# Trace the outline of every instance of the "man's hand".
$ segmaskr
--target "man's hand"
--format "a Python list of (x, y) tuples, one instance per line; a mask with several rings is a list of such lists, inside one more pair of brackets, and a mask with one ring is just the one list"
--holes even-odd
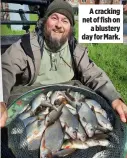
[(120, 117), (120, 118), (123, 122), (127, 122), (127, 105), (126, 105), (119, 99), (117, 99), (112, 102), (112, 106), (114, 109), (115, 110), (116, 110)]
[(6, 106), (4, 102), (0, 102), (0, 128), (5, 126), (8, 114), (7, 116), (7, 110)]

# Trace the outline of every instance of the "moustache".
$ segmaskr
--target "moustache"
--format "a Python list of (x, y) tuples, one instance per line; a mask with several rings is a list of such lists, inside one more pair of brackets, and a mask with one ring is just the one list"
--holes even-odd
[(60, 33), (64, 33), (64, 31), (59, 29), (53, 29), (54, 32)]

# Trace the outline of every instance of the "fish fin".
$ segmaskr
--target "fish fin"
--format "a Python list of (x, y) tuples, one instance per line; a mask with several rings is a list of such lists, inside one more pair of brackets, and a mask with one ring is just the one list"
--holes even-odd
[(52, 155), (54, 156), (52, 157), (64, 157), (74, 152), (76, 149), (72, 148), (68, 149), (65, 149), (58, 151)]
[(103, 133), (101, 134), (95, 134), (93, 138), (93, 139), (97, 140), (102, 139), (107, 139), (109, 137), (108, 134)]
[(75, 98), (71, 96), (73, 95), (71, 95), (67, 92), (65, 92), (65, 95), (69, 97), (67, 98), (70, 98), (70, 100), (75, 101)]
[(81, 106), (82, 105), (76, 104), (76, 111), (78, 112), (80, 110)]
[(70, 93), (71, 89), (72, 88), (68, 88), (66, 92), (69, 93)]
[(24, 113), (25, 111), (30, 109), (31, 107), (29, 103), (27, 104), (23, 107), (23, 108), (18, 114)]
[(109, 132), (109, 130), (102, 127), (103, 126), (98, 125), (96, 129), (99, 130), (100, 130), (106, 133), (107, 132)]

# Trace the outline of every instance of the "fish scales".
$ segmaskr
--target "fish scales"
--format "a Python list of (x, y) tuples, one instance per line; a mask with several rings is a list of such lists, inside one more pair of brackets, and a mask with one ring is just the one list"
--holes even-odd
[[(27, 139), (28, 149), (31, 150), (35, 150), (39, 148), (40, 146), (41, 139), (42, 135), (46, 128), (44, 122), (45, 121), (39, 121), (37, 120), (35, 121), (31, 124), (26, 127), (26, 131)], [(20, 147), (22, 147), (23, 143), (23, 142), (27, 142), (25, 141), (21, 141)]]
[(28, 104), (24, 106), (22, 110), (17, 113), (20, 114), (21, 114), (26, 111), (30, 109), (31, 108), (29, 104)]
[(81, 139), (79, 140), (84, 141), (87, 139), (87, 136), (81, 124), (79, 122), (79, 125), (77, 133), (77, 139)]
[(100, 104), (94, 100), (92, 99), (85, 99), (85, 101), (89, 106), (92, 110), (93, 108), (95, 112), (98, 112), (102, 114), (105, 118), (107, 118), (107, 114), (105, 110), (103, 109), (102, 108)]
[(32, 112), (33, 112), (40, 106), (42, 101), (46, 101), (46, 95), (42, 93), (38, 95), (36, 96), (38, 97), (36, 97), (30, 102), (31, 104), (30, 103), (31, 107)]
[(33, 117), (29, 117), (23, 120), (22, 120), (24, 124), (25, 127), (30, 124), (34, 122), (36, 119), (37, 121), (37, 117), (35, 116)]
[(60, 117), (60, 121), (61, 121), (67, 124), (68, 127), (72, 127), (74, 130), (78, 130), (79, 121), (77, 119), (68, 109), (67, 107), (63, 107), (61, 116)]
[(32, 114), (32, 112), (30, 108), (29, 110), (25, 111), (19, 115), (19, 117), (22, 121), (23, 120), (31, 116)]
[(76, 109), (77, 107), (77, 112), (78, 112), (81, 123), (83, 126), (88, 136), (91, 137), (93, 136), (96, 129), (98, 125), (98, 123), (95, 115), (89, 107), (85, 102), (81, 102), (77, 105)]
[(69, 111), (67, 107), (65, 107), (62, 109), (62, 113), (60, 117), (60, 121), (65, 124), (63, 124), (66, 128), (65, 130), (74, 140), (77, 136), (80, 140), (85, 141), (86, 137), (86, 134), (83, 128), (77, 118)]
[(98, 122), (103, 128), (108, 130), (111, 131), (113, 130), (113, 128), (111, 124), (108, 119), (104, 117), (101, 113), (96, 112), (95, 115), (96, 113), (97, 120)]
[(74, 97), (76, 102), (79, 102), (84, 100), (85, 98), (85, 96), (78, 92), (75, 92), (75, 93)]
[(61, 100), (64, 98), (63, 93), (60, 91), (54, 91), (56, 92), (52, 93), (51, 98), (50, 97), (51, 104), (55, 104), (55, 103), (58, 99)]
[(47, 158), (45, 157), (49, 158), (47, 157), (51, 158), (52, 157), (52, 153), (49, 149), (45, 147), (45, 131), (44, 134), (42, 136), (40, 147), (40, 158)]
[(63, 149), (73, 148), (78, 149), (86, 149), (90, 147), (97, 146), (109, 146), (110, 142), (106, 139), (101, 139), (97, 140), (91, 139), (86, 140), (85, 142), (83, 142), (79, 140), (67, 140), (63, 143), (62, 148)]
[(77, 113), (76, 108), (75, 108), (69, 104), (64, 105), (66, 106), (73, 115), (76, 115)]
[(65, 149), (63, 150), (58, 151), (54, 153), (53, 152), (53, 157), (64, 157), (74, 152), (75, 152), (76, 149)]
[(58, 106), (57, 111), (56, 110), (52, 110), (46, 117), (45, 121), (45, 125), (48, 126), (55, 122), (60, 116), (62, 112), (62, 110), (64, 106), (64, 104), (60, 104), (62, 105)]
[(55, 123), (49, 126), (45, 131), (45, 138), (44, 136), (45, 140), (45, 147), (49, 149), (50, 150), (52, 151), (50, 152), (55, 152), (59, 150), (60, 150), (61, 147), (63, 142), (64, 136), (61, 125), (59, 120), (58, 120), (56, 121), (55, 122)]

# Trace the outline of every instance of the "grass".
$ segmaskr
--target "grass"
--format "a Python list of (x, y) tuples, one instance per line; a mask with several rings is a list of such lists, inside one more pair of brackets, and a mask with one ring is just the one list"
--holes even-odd
[(127, 103), (127, 45), (119, 44), (99, 44), (95, 45), (95, 44), (93, 45), (88, 45), (89, 55), (90, 58), (100, 67), (105, 71), (113, 83), (118, 92), (120, 93), (124, 101)]
[[(87, 44), (87, 45), (89, 52), (89, 57), (100, 67), (105, 71), (113, 83), (117, 90), (121, 95), (124, 101), (127, 103), (127, 45), (121, 44), (95, 44), (91, 45)], [(22, 34), (25, 32), (21, 31), (12, 31), (6, 27), (7, 28), (2, 28), (6, 26), (2, 26), (1, 31), (2, 29), (2, 34), (7, 35)], [(78, 37), (78, 25), (76, 21), (75, 30), (75, 36)], [(37, 17), (36, 15), (32, 15), (30, 18), (31, 20), (36, 19), (37, 21)], [(30, 31), (34, 30), (34, 27), (36, 26), (31, 26)], [(83, 45), (85, 45), (84, 43)]]
[[(122, 99), (127, 103), (127, 45), (121, 44), (117, 44), (113, 43), (115, 44), (81, 44), (88, 47), (89, 55), (90, 59), (91, 59), (100, 67), (104, 70), (111, 80), (117, 90), (121, 95)], [(78, 25), (76, 22), (75, 28), (76, 32), (75, 35), (77, 39), (78, 37)]]
[[(11, 29), (10, 25), (1, 25), (1, 33), (2, 37), (4, 35), (20, 35), (25, 34), (25, 31), (24, 30), (18, 31), (20, 30), (11, 30)], [(31, 14), (30, 17), (31, 22), (33, 20), (37, 20), (38, 18), (38, 16), (34, 14)], [(30, 27), (30, 31), (33, 31), (35, 27), (36, 26), (32, 25)]]

